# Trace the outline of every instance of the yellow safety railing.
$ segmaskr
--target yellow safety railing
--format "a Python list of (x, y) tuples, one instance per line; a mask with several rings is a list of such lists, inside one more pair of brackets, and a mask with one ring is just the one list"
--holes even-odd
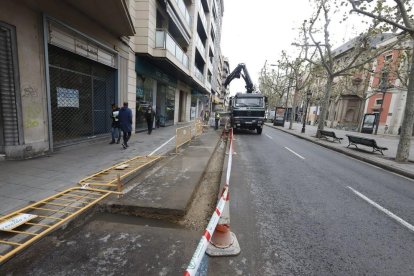
[(200, 136), (203, 132), (203, 121), (199, 118), (198, 117), (195, 121), (195, 132), (194, 136)]
[(98, 172), (79, 181), (79, 185), (86, 186), (90, 186), (94, 187), (98, 186), (106, 188), (114, 188), (118, 190), (122, 180), (144, 167), (156, 161), (163, 157), (159, 156), (138, 156), (131, 159), (122, 162), (115, 165), (111, 167)]
[(176, 153), (178, 153), (178, 148), (183, 145), (187, 143), (192, 140), (191, 127), (192, 129), (191, 125), (189, 126), (178, 128), (176, 130)]
[(13, 229), (3, 227), (0, 231), (0, 264), (11, 257), (65, 223), (94, 205), (111, 194), (118, 194), (118, 196), (123, 194), (122, 180), (145, 166), (154, 162), (163, 156), (138, 156), (117, 164), (83, 179), (78, 184), (82, 186), (71, 188), (30, 205), (0, 218), (0, 223), (10, 223), (13, 219), (17, 219), (19, 215), (30, 215), (35, 217), (16, 225)]
[(0, 231), (0, 263), (3, 262), (65, 223), (86, 210), (104, 198), (113, 193), (117, 194), (118, 192), (97, 189), (76, 187), (77, 188), (71, 188), (16, 211), (0, 218), (0, 223), (6, 222), (19, 215), (28, 214), (36, 216), (12, 229)]

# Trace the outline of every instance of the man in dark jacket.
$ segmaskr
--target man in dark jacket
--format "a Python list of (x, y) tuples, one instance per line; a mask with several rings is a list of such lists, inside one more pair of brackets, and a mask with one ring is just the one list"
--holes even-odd
[(131, 109), (128, 108), (128, 103), (124, 102), (123, 106), (120, 110), (119, 112), (119, 116), (118, 116), (121, 129), (123, 133), (123, 141), (122, 145), (125, 150), (128, 146), (128, 143), (127, 143), (131, 136), (132, 128), (132, 113)]
[(114, 144), (115, 142), (115, 138), (117, 138), (117, 139), (116, 143), (119, 144), (121, 137), (121, 131), (119, 121), (119, 117), (118, 119), (120, 109), (114, 104), (112, 104), (112, 110), (111, 117), (112, 121), (111, 130), (112, 139), (110, 143), (110, 144)]
[(146, 121), (147, 121), (148, 133), (150, 135), (152, 131), (154, 118), (155, 116), (155, 112), (153, 110), (151, 105), (150, 104), (147, 108), (145, 115)]

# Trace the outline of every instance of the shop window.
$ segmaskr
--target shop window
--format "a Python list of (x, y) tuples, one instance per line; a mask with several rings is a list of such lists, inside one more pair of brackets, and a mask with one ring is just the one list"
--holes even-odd
[(153, 104), (153, 92), (154, 80), (152, 79), (141, 76), (137, 76), (136, 97), (136, 130), (146, 129), (145, 110), (147, 109), (148, 105)]

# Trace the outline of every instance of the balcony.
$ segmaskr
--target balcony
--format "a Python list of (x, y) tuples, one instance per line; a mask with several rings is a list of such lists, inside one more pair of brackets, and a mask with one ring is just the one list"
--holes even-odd
[(165, 49), (177, 58), (178, 61), (186, 68), (188, 68), (188, 57), (178, 44), (171, 36), (167, 31), (163, 30), (156, 30), (155, 48), (158, 48)]
[(202, 56), (203, 58), (204, 60), (206, 56), (206, 52), (205, 47), (201, 40), (199, 36), (197, 34), (196, 40), (196, 44), (197, 48)]
[(185, 19), (186, 23), (187, 22), (189, 28), (191, 25), (191, 17), (183, 0), (174, 0), (177, 4), (182, 15)]
[(207, 30), (207, 20), (205, 14), (204, 9), (201, 3), (201, 0), (198, 0), (197, 3), (197, 9), (200, 16), (200, 18), (204, 27), (205, 30)]
[(194, 74), (198, 80), (200, 80), (203, 84), (205, 79), (203, 73), (196, 67), (194, 67)]

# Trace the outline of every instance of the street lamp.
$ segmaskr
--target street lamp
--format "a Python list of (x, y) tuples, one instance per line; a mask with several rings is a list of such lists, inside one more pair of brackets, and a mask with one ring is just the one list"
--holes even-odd
[(307, 117), (307, 113), (308, 113), (307, 111), (309, 106), (309, 102), (311, 98), (312, 94), (312, 93), (309, 89), (306, 94), (306, 104), (305, 115), (303, 120), (303, 124), (302, 128), (301, 133), (305, 133), (305, 128)]

